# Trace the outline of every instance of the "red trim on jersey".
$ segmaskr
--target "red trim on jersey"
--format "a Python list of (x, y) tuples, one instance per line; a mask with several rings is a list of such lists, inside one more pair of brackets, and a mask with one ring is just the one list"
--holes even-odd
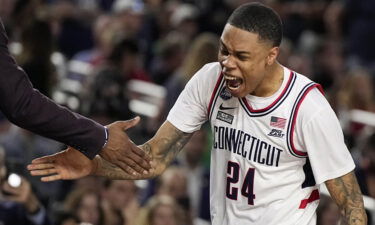
[(224, 74), (220, 73), (219, 77), (215, 86), (213, 93), (212, 93), (208, 107), (208, 115), (210, 115), (210, 113), (213, 101), (214, 101), (216, 93), (217, 93), (217, 89), (219, 88), (221, 81), (223, 77), (223, 75)]
[(316, 87), (317, 87), (320, 92), (321, 92), (324, 97), (325, 94), (323, 88), (319, 83)]
[(257, 113), (266, 111), (274, 106), (284, 95), (288, 89), (292, 81), (293, 76), (293, 72), (291, 70), (290, 73), (289, 77), (288, 82), (284, 88), (282, 92), (274, 102), (273, 102), (268, 106), (262, 109), (253, 109), (248, 103), (245, 96), (242, 99), (249, 111), (253, 113)]
[(299, 208), (300, 209), (305, 209), (309, 203), (310, 203), (319, 199), (320, 199), (320, 195), (318, 190), (316, 189), (317, 190), (313, 190), (309, 197), (309, 198), (301, 200), (301, 202)]
[(317, 88), (321, 91), (322, 91), (321, 85), (317, 84), (315, 84), (311, 86), (307, 88), (307, 89), (303, 94), (303, 95), (297, 104), (296, 108), (294, 112), (292, 124), (290, 132), (290, 142), (292, 149), (294, 153), (300, 156), (307, 156), (307, 153), (296, 149), (293, 140), (294, 130), (298, 113), (299, 108), (301, 105), (306, 96), (312, 89)]

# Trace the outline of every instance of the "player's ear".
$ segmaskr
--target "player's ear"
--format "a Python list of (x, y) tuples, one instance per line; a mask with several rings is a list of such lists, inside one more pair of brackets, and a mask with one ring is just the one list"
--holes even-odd
[(269, 66), (273, 64), (276, 60), (280, 50), (278, 46), (274, 46), (276, 47), (272, 47), (269, 51), (268, 55), (266, 59), (266, 64)]

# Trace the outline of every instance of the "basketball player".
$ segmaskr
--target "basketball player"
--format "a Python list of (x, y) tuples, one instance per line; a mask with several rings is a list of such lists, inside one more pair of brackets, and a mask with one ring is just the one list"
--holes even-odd
[[(61, 179), (74, 179), (90, 174), (109, 177), (115, 179), (142, 179), (160, 175), (175, 157), (189, 139), (194, 131), (199, 130), (202, 124), (208, 120), (211, 124), (214, 140), (211, 156), (211, 218), (214, 225), (238, 224), (275, 225), (316, 225), (316, 211), (319, 201), (319, 185), (325, 183), (332, 197), (342, 211), (343, 224), (367, 224), (362, 195), (353, 172), (354, 164), (350, 154), (344, 143), (343, 136), (339, 123), (333, 111), (321, 92), (320, 86), (307, 78), (281, 65), (276, 61), (282, 36), (281, 20), (273, 10), (258, 3), (241, 5), (231, 15), (223, 31), (220, 42), (219, 62), (205, 65), (188, 83), (170, 112), (166, 121), (160, 128), (154, 137), (139, 148), (153, 155), (153, 172), (149, 175), (130, 175), (97, 156), (94, 161), (85, 160), (74, 150), (34, 160), (29, 167), (33, 175), (43, 175), (42, 181)], [(65, 159), (70, 157), (82, 158), (79, 162)]]

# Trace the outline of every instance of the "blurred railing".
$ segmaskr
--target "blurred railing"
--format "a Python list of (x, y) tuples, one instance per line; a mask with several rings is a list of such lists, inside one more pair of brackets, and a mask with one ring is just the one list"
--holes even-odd
[(349, 113), (349, 119), (354, 122), (361, 123), (365, 125), (366, 125), (370, 126), (375, 127), (375, 113), (361, 110), (351, 110)]

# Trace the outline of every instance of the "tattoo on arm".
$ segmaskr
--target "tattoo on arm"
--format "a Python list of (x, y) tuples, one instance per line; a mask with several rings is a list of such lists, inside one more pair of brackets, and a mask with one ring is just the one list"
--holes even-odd
[(100, 167), (100, 169), (96, 175), (102, 176), (106, 177), (110, 179), (132, 179), (131, 174), (126, 173), (118, 167), (102, 158), (101, 159), (99, 169)]
[(150, 144), (146, 143), (144, 144), (141, 146), (140, 146), (145, 152), (147, 154), (151, 156), (152, 156), (152, 150)]
[(96, 160), (98, 165), (96, 170), (92, 173), (92, 175), (105, 177), (109, 179), (124, 180), (134, 180), (145, 179), (153, 177), (153, 174), (149, 173), (150, 174), (145, 174), (133, 173), (134, 171), (130, 169), (132, 172), (130, 173), (123, 170), (119, 167), (107, 161), (99, 156), (98, 156), (93, 160)]
[(163, 162), (166, 166), (170, 164), (175, 158), (184, 146), (188, 141), (192, 135), (193, 134), (187, 133), (185, 133), (175, 128), (174, 128), (169, 131), (171, 131), (168, 135), (163, 137), (158, 140), (159, 144), (158, 151), (157, 150), (156, 160)]
[(363, 197), (361, 193), (360, 189), (355, 176), (353, 172), (350, 173), (338, 178), (333, 179), (325, 182), (328, 190), (329, 190), (331, 196), (336, 203), (340, 208), (343, 215), (343, 220), (341, 224), (354, 225), (367, 225), (367, 218), (363, 202)]
[(175, 158), (184, 146), (189, 140), (193, 133), (186, 133), (179, 130), (170, 123), (169, 122), (165, 122), (152, 139), (141, 146), (140, 147), (150, 155), (151, 155), (155, 164), (153, 167), (152, 177), (160, 175), (166, 168)]

